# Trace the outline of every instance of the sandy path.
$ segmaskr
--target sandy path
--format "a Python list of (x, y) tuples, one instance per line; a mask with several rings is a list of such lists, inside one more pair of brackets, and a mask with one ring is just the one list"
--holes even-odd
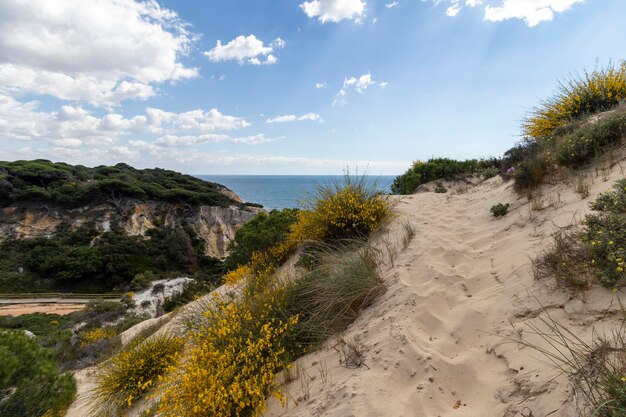
[(51, 314), (66, 315), (85, 308), (85, 304), (63, 303), (34, 303), (30, 304), (17, 304), (0, 306), (0, 316), (6, 315), (11, 316), (17, 316), (35, 313), (46, 313)]
[[(620, 174), (616, 167), (607, 181), (597, 180), (591, 187), (592, 195), (584, 201), (565, 185), (546, 187), (545, 201), (555, 202), (554, 207), (540, 209), (539, 200), (532, 203), (512, 191), (512, 185), (498, 178), (487, 181), (461, 194), (420, 193), (402, 199), (398, 207), (400, 218), (410, 221), (417, 234), (408, 247), (399, 254), (393, 266), (384, 268), (383, 275), (389, 290), (348, 329), (345, 336), (358, 341), (365, 354), (367, 367), (348, 369), (340, 365), (338, 352), (332, 348), (333, 340), (325, 348), (300, 359), (300, 379), (284, 386), (290, 400), (287, 410), (274, 401), (270, 404), (265, 416), (426, 416), (529, 416), (544, 416), (553, 411), (552, 416), (573, 415), (567, 400), (567, 383), (561, 379), (554, 380), (555, 370), (538, 361), (536, 353), (506, 339), (518, 337), (510, 325), (541, 314), (537, 301), (554, 310), (555, 317), (574, 326), (577, 333), (584, 337), (591, 333), (591, 324), (602, 327), (605, 323), (597, 320), (599, 311), (615, 310), (615, 296), (602, 288), (589, 292), (584, 303), (559, 289), (553, 289), (548, 282), (535, 282), (530, 261), (549, 241), (555, 225), (564, 226), (586, 210), (587, 204), (597, 192), (606, 190)], [(500, 221), (492, 218), (489, 208), (499, 202), (511, 203), (510, 213)]]

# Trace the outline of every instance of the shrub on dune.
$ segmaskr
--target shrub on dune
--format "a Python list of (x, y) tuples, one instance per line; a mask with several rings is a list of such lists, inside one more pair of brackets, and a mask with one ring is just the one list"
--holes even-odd
[(122, 351), (100, 366), (96, 375), (96, 385), (92, 393), (94, 400), (93, 415), (104, 416), (118, 416), (128, 409), (139, 399), (146, 396), (148, 392), (178, 359), (185, 342), (181, 338), (173, 336), (156, 335), (145, 340), (137, 340), (125, 347)]
[(607, 67), (596, 69), (590, 72), (585, 71), (582, 75), (578, 74), (573, 75), (559, 84), (557, 91), (552, 97), (540, 103), (523, 123), (523, 132), (525, 136), (532, 138), (546, 137), (552, 134), (556, 129), (584, 116), (612, 109), (619, 104), (621, 100), (626, 99), (626, 61), (618, 64), (610, 63)]
[(354, 177), (347, 174), (343, 181), (333, 184), (319, 186), (315, 194), (304, 203), (307, 209), (300, 212), (296, 222), (292, 225), (289, 239), (295, 242), (316, 241), (330, 242), (345, 239), (360, 239), (365, 238), (388, 218), (391, 210), (391, 203), (374, 184), (368, 184), (366, 176)]

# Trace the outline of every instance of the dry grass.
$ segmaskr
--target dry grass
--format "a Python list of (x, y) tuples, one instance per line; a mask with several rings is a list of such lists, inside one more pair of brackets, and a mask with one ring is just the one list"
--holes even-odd
[(568, 378), (574, 388), (574, 404), (576, 408), (576, 415), (603, 417), (626, 417), (626, 321), (612, 329), (608, 334), (600, 335), (594, 331), (591, 342), (586, 342), (553, 317), (544, 308), (544, 315), (537, 320), (525, 323), (530, 330), (524, 332), (540, 339), (540, 344), (530, 341), (528, 337), (522, 338), (522, 344), (540, 353), (547, 363), (557, 369)]

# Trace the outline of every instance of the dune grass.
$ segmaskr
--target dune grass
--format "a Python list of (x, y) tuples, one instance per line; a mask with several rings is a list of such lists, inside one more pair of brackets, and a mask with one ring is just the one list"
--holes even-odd
[(119, 353), (100, 365), (96, 374), (95, 387), (91, 393), (93, 400), (92, 414), (104, 417), (115, 417), (121, 415), (127, 410), (138, 400), (145, 397), (148, 392), (179, 358), (185, 342), (179, 337), (168, 335), (156, 335), (145, 340), (141, 338), (135, 340), (123, 348)]
[(626, 417), (626, 312), (621, 308), (625, 318), (621, 323), (605, 334), (594, 332), (590, 343), (584, 340), (544, 310), (544, 315), (537, 320), (528, 322), (529, 334), (539, 338), (534, 342), (527, 337), (521, 340), (522, 344), (540, 353), (546, 362), (567, 376), (574, 389), (573, 402), (577, 415), (600, 417)]

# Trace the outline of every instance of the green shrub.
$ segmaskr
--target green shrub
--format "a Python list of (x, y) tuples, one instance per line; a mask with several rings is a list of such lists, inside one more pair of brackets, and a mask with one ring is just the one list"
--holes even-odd
[(593, 212), (585, 217), (584, 224), (583, 240), (591, 254), (591, 265), (600, 281), (604, 286), (611, 287), (624, 284), (626, 274), (626, 178), (615, 184), (613, 190), (602, 194), (590, 205)]
[(443, 184), (439, 183), (437, 183), (435, 189), (434, 187), (434, 192), (437, 193), (447, 193), (448, 190), (447, 189)]
[(39, 346), (36, 339), (25, 335), (22, 331), (3, 331), (0, 338), (0, 401), (0, 417), (39, 417), (43, 415), (62, 416), (65, 410), (73, 400), (76, 390), (75, 382), (71, 374), (61, 374), (57, 368), (52, 351)]
[(449, 179), (461, 174), (475, 173), (488, 168), (499, 168), (501, 163), (499, 159), (491, 158), (491, 159), (458, 161), (446, 158), (432, 158), (425, 162), (419, 161), (414, 162), (411, 168), (405, 173), (395, 178), (391, 188), (393, 193), (400, 194), (412, 194), (419, 185), (429, 182), (442, 179)]
[(267, 252), (271, 247), (276, 246), (283, 242), (288, 236), (291, 225), (297, 220), (298, 209), (285, 209), (280, 211), (274, 209), (268, 213), (260, 213), (247, 222), (240, 228), (236, 232), (235, 237), (228, 246), (228, 250), (229, 254), (224, 265), (226, 270), (235, 270), (238, 266), (246, 264), (251, 261), (253, 252)]
[(613, 190), (603, 193), (589, 205), (593, 212), (585, 217), (580, 230), (566, 231), (560, 231), (554, 235), (554, 243), (535, 263), (539, 277), (548, 276), (554, 276), (558, 282), (575, 289), (588, 289), (594, 279), (607, 288), (622, 286), (626, 280), (626, 178), (614, 184)]
[(508, 208), (510, 207), (510, 203), (502, 204), (504, 203), (499, 203), (497, 204), (492, 206), (490, 210), (493, 216), (497, 218), (505, 216), (508, 212)]
[(556, 160), (559, 165), (574, 167), (578, 167), (588, 162), (594, 157), (609, 146), (620, 143), (623, 139), (626, 133), (626, 114), (618, 113), (618, 114), (605, 117), (595, 123), (586, 125), (580, 128), (573, 133), (559, 138), (556, 145)]
[(163, 303), (163, 310), (166, 312), (170, 312), (179, 307), (187, 304), (204, 295), (209, 293), (215, 289), (214, 285), (207, 282), (194, 280), (194, 281), (186, 284), (182, 291), (165, 299)]
[(481, 176), (486, 180), (494, 177), (500, 174), (501, 171), (499, 167), (494, 166), (492, 167), (485, 168), (480, 171)]

